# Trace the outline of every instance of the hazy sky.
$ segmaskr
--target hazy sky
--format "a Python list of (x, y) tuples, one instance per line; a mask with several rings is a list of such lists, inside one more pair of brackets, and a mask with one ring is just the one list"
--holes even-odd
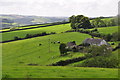
[(0, 14), (15, 14), (26, 15), (30, 15), (47, 16), (68, 16), (81, 14), (89, 17), (102, 16), (113, 16), (117, 15), (118, 11), (118, 1), (120, 0), (0, 0)]

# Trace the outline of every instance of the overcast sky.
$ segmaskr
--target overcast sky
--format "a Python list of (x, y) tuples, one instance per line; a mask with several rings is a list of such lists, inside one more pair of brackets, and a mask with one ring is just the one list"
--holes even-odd
[(118, 11), (118, 1), (120, 0), (0, 0), (0, 14), (15, 14), (26, 15), (30, 15), (47, 16), (68, 16), (81, 14), (89, 17), (106, 16), (113, 16), (117, 15)]

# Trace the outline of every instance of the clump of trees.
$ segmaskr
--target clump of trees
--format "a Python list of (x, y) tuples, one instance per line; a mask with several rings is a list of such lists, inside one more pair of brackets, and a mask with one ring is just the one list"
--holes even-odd
[(105, 45), (101, 45), (103, 46), (92, 46), (85, 48), (86, 54), (85, 55), (87, 59), (82, 63), (75, 66), (82, 67), (97, 67), (112, 68), (117, 68), (119, 64), (118, 62), (119, 62), (117, 58), (114, 56), (113, 57), (112, 50), (108, 49), (109, 48)]
[(62, 43), (61, 43), (59, 47), (60, 53), (61, 56), (65, 55), (67, 53), (66, 44)]
[(14, 40), (20, 40), (22, 38), (20, 38), (16, 36), (15, 35)]
[(111, 18), (102, 19), (104, 18), (99, 17), (98, 18), (94, 18), (96, 19), (91, 20), (91, 26), (93, 27), (97, 27), (95, 28), (100, 27), (102, 27), (115, 26), (117, 25), (117, 18), (116, 17), (109, 19)]
[(91, 24), (88, 17), (86, 17), (82, 15), (78, 15), (76, 16), (74, 15), (70, 17), (69, 20), (71, 24), (71, 28), (74, 29), (84, 28), (85, 29), (91, 28)]
[(85, 67), (96, 67), (109, 68), (118, 68), (119, 62), (117, 58), (113, 57), (111, 57), (99, 56), (89, 59), (87, 59), (81, 64), (75, 66), (79, 66), (82, 67), (80, 66)]

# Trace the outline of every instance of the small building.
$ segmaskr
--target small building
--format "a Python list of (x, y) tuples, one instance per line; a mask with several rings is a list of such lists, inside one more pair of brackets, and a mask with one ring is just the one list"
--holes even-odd
[(96, 39), (92, 38), (88, 38), (84, 40), (83, 43), (84, 44), (95, 45), (99, 46), (104, 45), (110, 45), (103, 39)]
[(65, 48), (70, 49), (71, 49), (75, 47), (76, 45), (75, 41), (71, 42), (68, 42), (66, 46), (68, 46)]

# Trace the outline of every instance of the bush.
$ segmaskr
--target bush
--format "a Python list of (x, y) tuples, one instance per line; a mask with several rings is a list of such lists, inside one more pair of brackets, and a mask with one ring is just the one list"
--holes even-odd
[(25, 38), (31, 38), (33, 36), (30, 34), (26, 34)]
[(97, 32), (98, 31), (97, 27), (96, 29), (91, 30), (91, 32)]
[(42, 32), (41, 35), (43, 36), (48, 34), (46, 32)]
[(52, 32), (49, 34), (56, 34), (56, 32)]
[(16, 36), (15, 35), (14, 40), (19, 40), (20, 38)]

